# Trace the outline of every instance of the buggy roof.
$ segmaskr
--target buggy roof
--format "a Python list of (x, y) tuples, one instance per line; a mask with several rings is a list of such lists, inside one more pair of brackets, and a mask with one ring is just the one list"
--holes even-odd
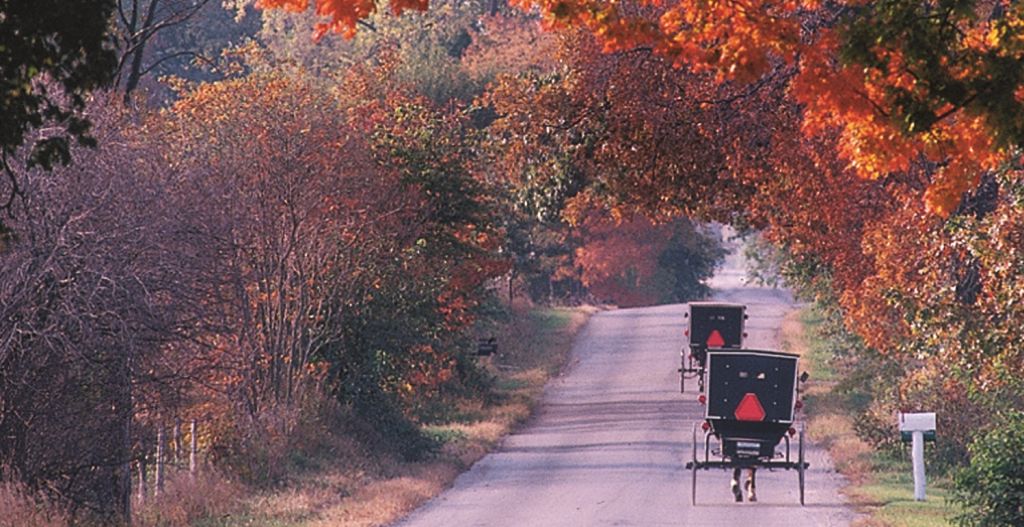
[(693, 302), (688, 302), (688, 305), (694, 307), (733, 307), (744, 308), (747, 306), (745, 304), (725, 302), (705, 301), (697, 301)]
[(799, 359), (800, 355), (792, 353), (778, 351), (776, 350), (742, 349), (720, 350), (710, 349), (709, 348), (708, 353), (713, 353), (730, 354), (732, 355), (745, 353), (774, 356), (786, 358), (795, 358)]

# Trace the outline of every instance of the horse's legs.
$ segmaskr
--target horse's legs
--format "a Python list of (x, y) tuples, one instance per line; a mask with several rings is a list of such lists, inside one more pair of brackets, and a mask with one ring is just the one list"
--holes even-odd
[(756, 467), (752, 467), (748, 469), (748, 477), (745, 486), (747, 493), (747, 500), (753, 502), (757, 501), (756, 494)]
[(741, 468), (737, 467), (738, 468), (734, 468), (733, 475), (731, 482), (731, 489), (734, 496), (736, 502), (743, 502), (743, 496), (740, 485), (741, 472)]

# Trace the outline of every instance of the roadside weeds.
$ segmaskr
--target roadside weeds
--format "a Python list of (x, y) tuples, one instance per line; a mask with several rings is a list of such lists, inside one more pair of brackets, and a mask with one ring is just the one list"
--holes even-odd
[(835, 393), (835, 388), (842, 374), (830, 364), (823, 342), (815, 332), (821, 321), (810, 306), (788, 313), (783, 322), (782, 329), (783, 348), (804, 357), (803, 366), (812, 376), (804, 395), (809, 437), (828, 450), (836, 470), (846, 477), (847, 485), (843, 491), (863, 516), (854, 523), (854, 527), (952, 527), (949, 519), (956, 510), (946, 501), (952, 483), (947, 479), (928, 480), (926, 502), (916, 502), (913, 498), (913, 483), (908, 455), (897, 459), (888, 459), (878, 453), (867, 443), (858, 438), (846, 402), (850, 395)]

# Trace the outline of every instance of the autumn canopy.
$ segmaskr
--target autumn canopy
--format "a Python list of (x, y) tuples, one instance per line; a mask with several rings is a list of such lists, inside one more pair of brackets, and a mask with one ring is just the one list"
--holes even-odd
[[(711, 73), (718, 82), (748, 84), (779, 76), (789, 77), (789, 95), (802, 106), (803, 133), (814, 135), (838, 129), (838, 152), (860, 177), (875, 179), (925, 163), (933, 168), (925, 199), (929, 210), (945, 217), (955, 210), (963, 193), (977, 185), (982, 174), (1012, 162), (1024, 137), (1024, 37), (1024, 6), (1009, 2), (917, 2), (902, 0), (869, 3), (850, 1), (683, 0), (679, 2), (612, 2), (601, 0), (522, 0), (519, 7), (540, 10), (547, 25), (586, 27), (603, 42), (606, 51), (646, 48), (695, 73)], [(377, 6), (370, 0), (315, 0), (315, 10), (325, 20), (316, 27), (317, 36), (332, 30), (353, 37), (360, 20), (373, 14)], [(309, 8), (309, 0), (261, 0), (258, 6), (302, 11)], [(392, 12), (427, 9), (426, 0), (391, 0)]]

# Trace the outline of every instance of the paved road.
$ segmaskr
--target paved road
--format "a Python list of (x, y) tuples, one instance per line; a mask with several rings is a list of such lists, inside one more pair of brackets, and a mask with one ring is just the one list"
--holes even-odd
[[(799, 506), (795, 471), (758, 472), (758, 503), (734, 504), (728, 485), (730, 474), (723, 471), (700, 471), (696, 507), (690, 505), (690, 472), (684, 469), (684, 460), (690, 458), (691, 426), (702, 414), (692, 381), (686, 394), (679, 394), (677, 372), (678, 351), (683, 343), (684, 305), (604, 311), (593, 318), (574, 343), (573, 362), (567, 374), (551, 383), (536, 417), (520, 431), (508, 437), (498, 451), (485, 457), (457, 479), (453, 487), (397, 524), (402, 527), (676, 526), (815, 527), (848, 525), (854, 516), (838, 492), (841, 482), (821, 450), (810, 448), (806, 506)], [(793, 303), (786, 291), (743, 286), (739, 257), (732, 257), (712, 281), (718, 299), (747, 303), (750, 347), (777, 348), (782, 317)]]

